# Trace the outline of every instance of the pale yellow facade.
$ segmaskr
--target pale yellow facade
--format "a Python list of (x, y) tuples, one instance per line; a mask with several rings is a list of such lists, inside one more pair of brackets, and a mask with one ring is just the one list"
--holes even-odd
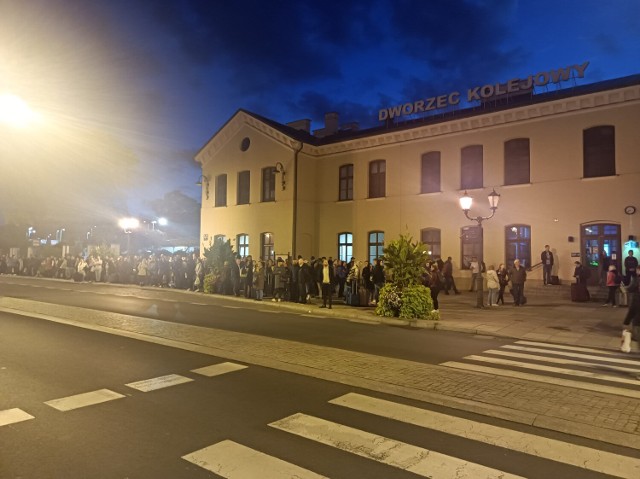
[[(368, 260), (369, 232), (382, 231), (386, 243), (406, 233), (420, 240), (423, 228), (439, 229), (441, 257), (452, 256), (456, 277), (469, 276), (462, 268), (461, 228), (475, 224), (464, 216), (458, 201), (464, 192), (461, 188), (461, 149), (470, 145), (483, 145), (483, 188), (467, 191), (474, 199), (473, 216), (490, 214), (487, 196), (494, 188), (502, 196), (494, 218), (483, 222), (483, 254), (486, 265), (506, 262), (505, 229), (512, 225), (528, 225), (531, 265), (538, 263), (545, 244), (549, 244), (557, 259), (553, 272), (565, 281), (572, 278), (575, 259), (585, 261), (585, 246), (597, 251), (596, 243), (586, 243), (585, 225), (611, 224), (619, 239), (619, 250), (614, 252), (619, 265), (626, 255), (625, 243), (640, 236), (640, 213), (626, 207), (640, 208), (640, 79), (605, 86), (527, 103), (464, 114), (449, 113), (446, 118), (360, 131), (354, 130), (320, 138), (239, 110), (212, 138), (195, 157), (202, 166), (203, 184), (201, 227), (201, 247), (207, 247), (216, 235), (223, 235), (235, 243), (238, 234), (248, 234), (250, 255), (261, 256), (261, 234), (272, 233), (275, 255), (338, 256), (338, 233), (349, 232), (353, 239), (353, 257)], [(615, 175), (585, 178), (583, 138), (585, 129), (606, 125), (615, 128)], [(517, 138), (529, 138), (530, 180), (525, 184), (505, 185), (505, 142)], [(422, 154), (440, 151), (440, 192), (421, 194)], [(382, 198), (369, 198), (369, 164), (376, 160), (386, 160), (386, 195)], [(282, 190), (282, 173), (276, 173), (275, 201), (262, 202), (262, 169), (279, 163), (285, 170), (285, 186)], [(339, 167), (353, 163), (353, 200), (339, 201)], [(250, 170), (250, 204), (237, 205), (237, 174), (244, 170)], [(216, 176), (227, 174), (226, 206), (214, 206)], [(533, 267), (529, 279), (542, 279), (542, 269)], [(241, 146), (248, 137), (250, 145), (244, 152)]]

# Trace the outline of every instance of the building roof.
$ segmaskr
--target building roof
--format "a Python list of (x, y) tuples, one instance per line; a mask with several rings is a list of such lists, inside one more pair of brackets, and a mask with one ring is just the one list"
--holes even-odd
[(424, 126), (506, 110), (536, 104), (632, 86), (640, 84), (640, 74), (590, 84), (559, 89), (542, 93), (516, 96), (510, 98), (484, 102), (480, 105), (472, 107), (459, 109), (436, 110), (434, 114), (404, 121), (395, 121), (391, 120), (377, 126), (360, 130), (340, 130), (334, 134), (323, 137), (317, 137), (306, 131), (293, 128), (244, 109), (240, 109), (207, 141), (202, 149), (240, 112), (251, 116), (293, 139), (314, 146), (320, 146), (387, 133), (402, 131)]

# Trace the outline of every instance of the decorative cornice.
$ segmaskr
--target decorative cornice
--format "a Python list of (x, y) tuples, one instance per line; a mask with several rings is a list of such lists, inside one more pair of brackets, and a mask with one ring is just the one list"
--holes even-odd
[[(305, 143), (302, 151), (311, 156), (324, 156), (403, 143), (465, 132), (474, 130), (575, 112), (631, 102), (640, 101), (640, 85), (633, 86), (610, 90), (536, 104), (517, 107), (502, 111), (488, 113), (456, 120), (450, 120), (393, 132), (387, 132), (329, 144), (320, 146), (316, 146)], [(238, 111), (196, 156), (196, 161), (204, 164), (215, 156), (218, 151), (241, 129), (243, 125), (247, 125), (280, 143), (295, 150), (299, 147), (299, 141), (259, 119), (252, 116), (243, 111)]]

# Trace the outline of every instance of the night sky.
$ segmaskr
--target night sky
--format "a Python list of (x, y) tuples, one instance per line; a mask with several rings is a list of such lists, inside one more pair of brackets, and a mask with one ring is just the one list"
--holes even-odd
[[(240, 107), (283, 123), (304, 118), (312, 119), (312, 129), (323, 128), (324, 112), (338, 111), (342, 123), (358, 121), (362, 127), (377, 126), (380, 108), (549, 70), (589, 62), (584, 78), (563, 85), (584, 84), (640, 73), (640, 0), (534, 0), (327, 0), (323, 1), (231, 0), (0, 0), (0, 91), (18, 95), (43, 117), (40, 124), (17, 132), (0, 124), (0, 155), (5, 179), (13, 188), (3, 187), (0, 207), (6, 217), (8, 196), (24, 210), (47, 207), (66, 214), (83, 215), (100, 208), (103, 215), (117, 215), (124, 209), (135, 215), (149, 211), (145, 203), (176, 189), (199, 200), (198, 165), (192, 160), (195, 153)], [(64, 194), (67, 201), (50, 200)]]

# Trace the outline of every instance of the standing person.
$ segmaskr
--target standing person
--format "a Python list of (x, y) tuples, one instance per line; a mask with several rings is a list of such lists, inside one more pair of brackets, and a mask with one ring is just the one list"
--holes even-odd
[(301, 255), (299, 256), (298, 263), (298, 299), (301, 304), (306, 304), (308, 299), (308, 285), (311, 280), (311, 276), (309, 264), (305, 262)]
[(361, 274), (363, 285), (367, 292), (367, 297), (371, 299), (374, 295), (375, 288), (372, 279), (372, 273), (370, 263), (366, 260), (362, 269)]
[(433, 263), (430, 267), (429, 276), (429, 287), (434, 309), (435, 311), (439, 311), (439, 305), (438, 296), (440, 291), (443, 287), (444, 282), (441, 274), (438, 267), (437, 263)]
[(625, 271), (625, 284), (630, 284), (630, 278), (637, 276), (638, 260), (634, 256), (633, 250), (629, 250), (627, 258), (626, 256), (624, 263)]
[(376, 258), (374, 266), (372, 271), (371, 276), (374, 286), (374, 304), (378, 304), (379, 300), (380, 291), (384, 285), (385, 279), (384, 269), (380, 258)]
[(516, 259), (512, 268), (509, 273), (509, 277), (511, 281), (513, 290), (514, 302), (514, 306), (519, 306), (523, 305), (526, 300), (524, 298), (524, 287), (526, 280), (526, 272), (525, 268), (521, 266), (519, 259)]
[(347, 272), (346, 261), (338, 261), (338, 265), (336, 269), (336, 275), (338, 283), (338, 297), (340, 298), (344, 296), (344, 289), (346, 281), (348, 270)]
[(461, 294), (457, 289), (453, 275), (453, 269), (452, 258), (449, 256), (443, 264), (442, 272), (444, 279), (444, 286), (445, 294), (449, 296), (449, 290), (452, 288), (455, 294)]
[(241, 280), (240, 275), (240, 264), (241, 260), (239, 256), (236, 257), (234, 262), (230, 264), (231, 270), (231, 275), (232, 287), (233, 293), (236, 297), (240, 295)]
[(554, 258), (553, 254), (550, 250), (550, 245), (545, 245), (544, 250), (541, 254), (541, 260), (543, 268), (543, 284), (546, 286), (551, 284), (551, 275), (554, 262)]
[(327, 300), (328, 302), (328, 309), (332, 309), (332, 305), (333, 285), (335, 281), (333, 265), (329, 263), (327, 259), (323, 257), (322, 259), (321, 280), (322, 304), (321, 308), (327, 308)]
[(486, 274), (487, 280), (488, 298), (487, 302), (489, 306), (498, 306), (498, 294), (500, 286), (499, 279), (498, 275), (495, 269), (494, 265), (490, 265), (488, 269)]
[(204, 292), (204, 287), (205, 267), (204, 258), (196, 258), (196, 261), (194, 269), (195, 274), (194, 287), (194, 291)]
[(503, 263), (501, 263), (498, 268), (496, 272), (499, 279), (499, 287), (498, 296), (496, 302), (497, 306), (502, 300), (502, 305), (504, 305), (504, 292), (509, 280), (508, 275), (508, 271)]
[(615, 303), (616, 292), (619, 287), (619, 282), (617, 282), (617, 278), (618, 274), (617, 271), (616, 266), (612, 264), (609, 266), (606, 279), (606, 286), (608, 290), (608, 296), (606, 301), (603, 305), (605, 308), (610, 302), (612, 307), (618, 307)]
[(280, 302), (285, 295), (285, 284), (287, 269), (282, 258), (278, 256), (276, 265), (274, 269), (273, 275), (274, 285), (274, 292), (272, 300), (274, 302)]
[(246, 267), (245, 290), (245, 298), (252, 298), (253, 294), (253, 280), (254, 270), (255, 266), (251, 254), (246, 257), (245, 269)]
[(255, 267), (253, 275), (253, 285), (255, 289), (255, 299), (262, 302), (264, 294), (265, 280), (266, 278), (264, 264), (262, 260), (257, 260), (255, 263)]
[[(629, 307), (623, 323), (633, 333), (634, 329), (637, 335), (640, 328), (640, 303), (639, 282), (639, 278), (633, 275), (627, 288), (628, 298), (628, 303)], [(637, 336), (633, 339), (640, 341), (640, 337)], [(640, 379), (639, 375), (636, 379)]]
[(477, 281), (481, 278), (480, 271), (481, 271), (479, 261), (478, 263), (477, 257), (473, 256), (471, 261), (469, 265), (469, 268), (471, 272), (471, 282), (469, 292), (474, 292), (477, 288)]

